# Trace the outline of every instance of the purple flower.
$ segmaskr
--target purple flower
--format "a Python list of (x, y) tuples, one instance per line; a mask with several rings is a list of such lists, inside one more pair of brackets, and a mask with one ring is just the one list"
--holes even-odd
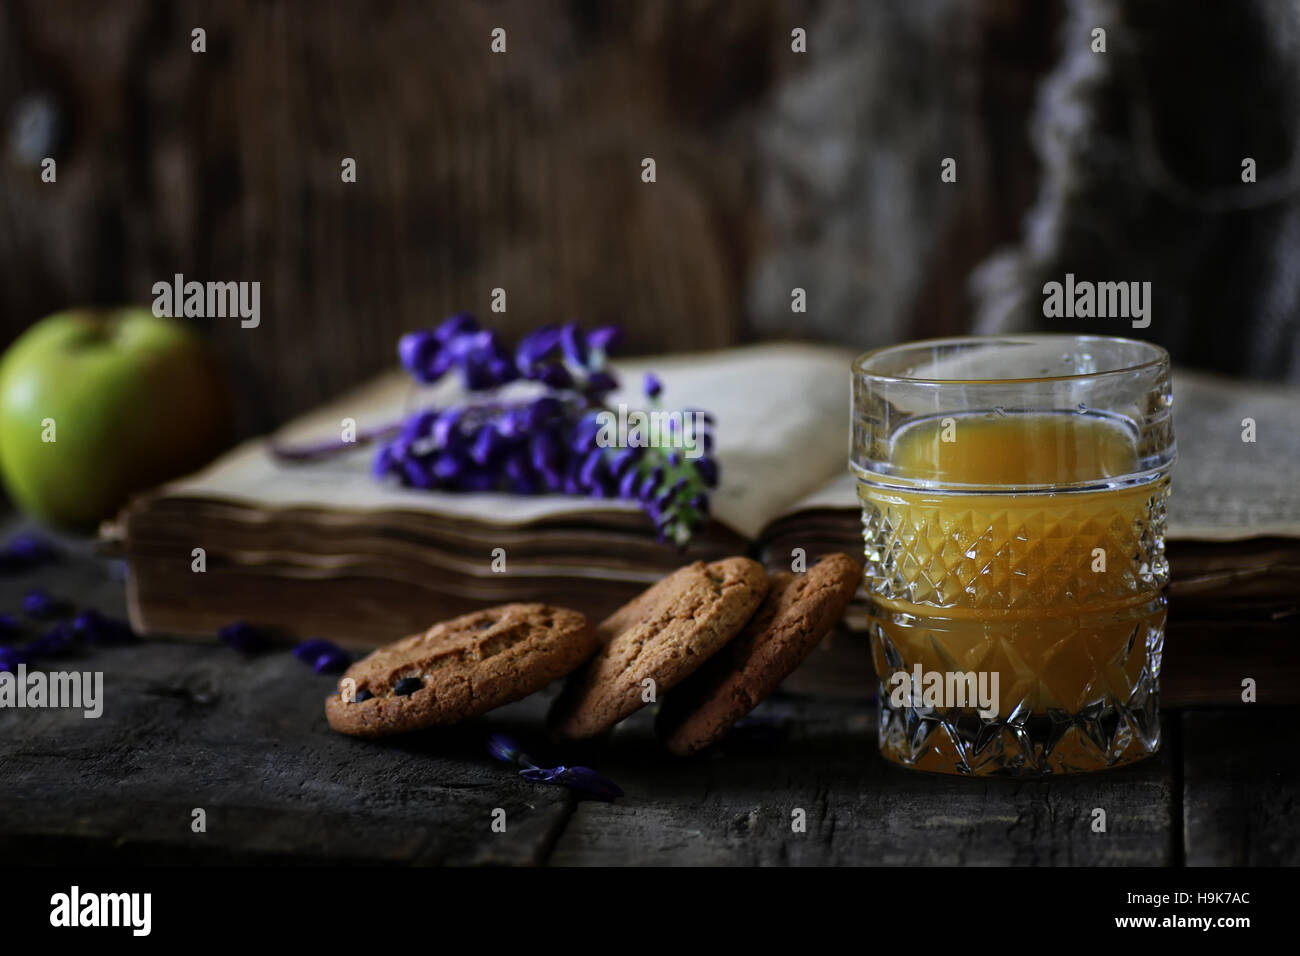
[(559, 466), (562, 449), (560, 444), (554, 433), (549, 431), (539, 431), (532, 436), (529, 443), (530, 460), (534, 469), (539, 472), (554, 472)]
[(38, 588), (26, 593), (22, 599), (22, 609), (26, 615), (37, 618), (47, 618), (56, 617), (67, 609), (67, 603), (60, 599), (53, 597), (43, 590)]
[(564, 412), (564, 404), (558, 399), (552, 396), (542, 396), (522, 405), (519, 410), (522, 416), (522, 423), (524, 428), (530, 431), (540, 427), (547, 421), (560, 415)]
[(313, 664), (314, 671), (319, 674), (328, 673), (340, 673), (346, 670), (351, 664), (351, 657), (341, 650), (333, 650), (320, 655)]
[(557, 325), (550, 324), (539, 327), (525, 336), (519, 343), (516, 349), (516, 364), (521, 373), (527, 375), (541, 362), (551, 357), (560, 343), (560, 331)]
[(536, 766), (511, 737), (495, 733), (488, 741), (488, 750), (496, 760), (522, 768), (519, 772), (523, 779), (533, 782), (566, 786), (583, 797), (611, 801), (624, 795), (622, 789), (608, 777), (587, 767), (569, 767), (543, 768)]
[(440, 344), (433, 333), (427, 330), (423, 330), (405, 334), (399, 339), (398, 348), (399, 358), (403, 367), (416, 381), (427, 384), (435, 381), (441, 376), (441, 372), (435, 372), (434, 364), (440, 349)]
[(541, 367), (533, 377), (549, 388), (556, 390), (563, 390), (571, 387), (573, 383), (573, 378), (570, 372), (562, 365), (551, 364)]
[(510, 381), (517, 376), (513, 361), (503, 348), (494, 332), (481, 330), (473, 317), (463, 312), (450, 317), (434, 330), (409, 333), (399, 340), (399, 354), (403, 365), (417, 381), (424, 383), (436, 382), (451, 368), (459, 366), (465, 386), (472, 390), (481, 390)]
[(310, 639), (296, 644), (292, 651), (295, 658), (306, 663), (313, 663), (321, 654), (338, 649), (336, 645), (329, 641), (322, 639)]
[[(682, 543), (707, 516), (707, 488), (717, 484), (717, 465), (708, 457), (696, 465), (675, 449), (603, 448), (600, 412), (607, 412), (605, 396), (619, 385), (605, 365), (605, 354), (616, 345), (620, 330), (606, 325), (585, 333), (573, 322), (540, 326), (507, 349), (495, 332), (484, 328), (468, 313), (456, 313), (434, 329), (409, 334), (398, 346), (405, 366), (419, 379), (432, 381), (451, 369), (459, 369), (466, 390), (480, 392), (494, 390), (521, 377), (541, 386), (544, 394), (526, 401), (506, 401), (494, 395), (438, 411), (426, 409), (387, 429), (371, 465), (375, 477), (415, 488), (462, 492), (503, 491), (519, 494), (559, 492), (639, 501), (656, 526), (674, 540)], [(657, 402), (664, 386), (654, 374), (645, 375), (645, 394)], [(699, 434), (706, 456), (714, 447), (707, 417)], [(665, 486), (665, 469), (674, 479)]]
[(607, 462), (605, 450), (601, 448), (595, 448), (584, 457), (579, 473), (579, 481), (582, 487), (588, 490), (595, 490), (601, 480), (607, 473)]
[(65, 623), (59, 623), (29, 643), (23, 650), (24, 655), (29, 659), (43, 657), (60, 657), (66, 655), (72, 650), (75, 643), (75, 635), (71, 628)]
[(299, 660), (312, 666), (317, 673), (340, 672), (346, 669), (351, 662), (350, 656), (331, 642), (323, 639), (311, 639), (295, 645), (293, 655)]
[(459, 477), (467, 464), (466, 459), (456, 452), (448, 450), (434, 457), (432, 468), (432, 474), (435, 479), (445, 482), (450, 482)]
[(11, 538), (0, 551), (0, 568), (9, 569), (22, 569), (38, 565), (51, 560), (57, 556), (57, 550), (53, 544), (46, 539), (34, 533), (20, 533)]
[(598, 447), (598, 437), (601, 431), (601, 423), (596, 412), (591, 412), (583, 416), (574, 429), (571, 444), (572, 449), (577, 452), (587, 452)]
[(400, 466), (400, 455), (395, 444), (385, 444), (379, 448), (372, 462), (371, 471), (373, 477), (380, 479), (386, 478), (394, 474)]
[(238, 651), (245, 653), (251, 653), (264, 649), (269, 643), (267, 636), (262, 632), (244, 621), (236, 621), (219, 629), (217, 636), (226, 645)]
[(517, 377), (512, 363), (494, 354), (466, 365), (465, 374), (466, 387), (471, 390), (486, 390), (496, 388), (513, 380)]
[(634, 466), (640, 459), (643, 449), (636, 447), (628, 447), (616, 451), (610, 460), (610, 473), (616, 477), (622, 478), (631, 470), (635, 470)]
[(434, 476), (426, 460), (412, 457), (407, 457), (400, 464), (401, 469), (400, 476), (403, 480), (403, 484), (420, 489), (428, 489), (434, 486)]
[(624, 796), (624, 792), (611, 778), (592, 769), (582, 766), (564, 768), (558, 779), (560, 783), (581, 794), (608, 802)]
[(512, 738), (502, 734), (494, 734), (489, 738), (488, 747), (489, 751), (495, 759), (507, 763), (530, 767), (534, 766)]
[(656, 515), (662, 514), (671, 506), (675, 497), (675, 493), (671, 489), (667, 489), (660, 492), (655, 498), (653, 503)]
[(0, 672), (14, 672), (19, 664), (27, 662), (27, 658), (21, 650), (11, 647), (0, 647)]
[(128, 623), (105, 615), (93, 609), (88, 609), (74, 619), (71, 626), (73, 631), (83, 642), (91, 644), (109, 644), (126, 643), (134, 640), (135, 634)]
[(658, 486), (663, 477), (663, 471), (661, 467), (655, 467), (642, 481), (637, 490), (636, 497), (643, 502), (651, 501), (657, 494)]
[(470, 450), (470, 457), (480, 465), (486, 465), (500, 450), (504, 443), (503, 438), (491, 422), (479, 426)]
[(432, 434), (436, 447), (443, 448), (450, 446), (454, 436), (458, 434), (457, 429), (465, 413), (465, 408), (457, 406), (444, 410), (439, 416), (434, 426)]
[(586, 388), (588, 392), (594, 395), (603, 395), (618, 388), (618, 381), (612, 374), (602, 371), (597, 371), (590, 374), (587, 379)]
[(618, 497), (625, 499), (633, 499), (637, 497), (636, 491), (640, 480), (640, 474), (636, 468), (629, 468), (622, 476), (619, 482), (618, 489)]
[(423, 410), (409, 417), (402, 426), (398, 440), (408, 445), (416, 445), (423, 441), (428, 441), (432, 437), (438, 418), (438, 413), (434, 410)]
[(499, 476), (491, 470), (479, 470), (462, 473), (456, 481), (456, 490), (464, 492), (488, 492), (496, 489), (500, 482)]
[(520, 776), (531, 782), (540, 782), (565, 786), (582, 796), (609, 802), (625, 795), (622, 789), (608, 777), (587, 767), (569, 767), (561, 766), (551, 769), (521, 769)]
[(567, 361), (580, 368), (586, 368), (589, 353), (586, 339), (576, 323), (571, 322), (563, 325), (560, 330), (560, 341)]
[(512, 381), (518, 374), (514, 362), (502, 346), (496, 333), (491, 331), (480, 331), (464, 335), (450, 343), (449, 348), (455, 352), (461, 361), (462, 380), (466, 389), (472, 391), (480, 391), (494, 388)]
[(476, 332), (481, 328), (476, 318), (473, 314), (466, 312), (458, 312), (445, 319), (433, 332), (434, 337), (438, 343), (445, 344), (459, 337)]
[(700, 479), (707, 487), (712, 488), (717, 486), (719, 478), (719, 469), (714, 459), (707, 457), (701, 457), (695, 461), (694, 465), (696, 472)]
[(47, 539), (32, 533), (23, 533), (17, 535), (6, 544), (6, 551), (23, 560), (33, 562), (45, 561), (55, 556), (57, 551), (53, 544)]
[(586, 344), (591, 351), (608, 352), (616, 347), (622, 335), (621, 329), (617, 326), (609, 325), (596, 328), (586, 334)]
[(527, 465), (521, 465), (515, 460), (511, 460), (507, 465), (507, 478), (510, 491), (516, 494), (525, 495), (534, 495), (540, 493), (543, 489), (543, 481), (533, 474)]
[(457, 341), (454, 341), (441, 346), (432, 359), (426, 374), (432, 380), (438, 380), (463, 360)]

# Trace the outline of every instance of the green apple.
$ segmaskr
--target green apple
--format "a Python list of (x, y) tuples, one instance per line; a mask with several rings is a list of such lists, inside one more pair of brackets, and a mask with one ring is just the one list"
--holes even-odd
[(0, 358), (0, 474), (12, 500), (26, 512), (47, 522), (67, 526), (85, 526), (113, 515), (131, 494), (199, 467), (224, 445), (229, 433), (229, 401), (224, 382), (198, 336), (185, 323), (137, 307), (112, 310), (79, 309), (48, 316), (24, 332)]

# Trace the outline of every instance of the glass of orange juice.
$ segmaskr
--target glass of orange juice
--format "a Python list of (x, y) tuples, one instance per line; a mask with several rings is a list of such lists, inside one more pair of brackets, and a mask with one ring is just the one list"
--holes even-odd
[(1165, 523), (1170, 471), (1175, 455), (1167, 352), (1149, 342), (1096, 336), (1024, 335), (928, 340), (869, 352), (854, 361), (852, 467), (856, 473), (863, 516), (871, 648), (879, 684), (879, 746), (885, 758), (908, 767), (944, 773), (1034, 775), (1083, 772), (1121, 765), (1154, 754), (1159, 748), (1158, 687), (1166, 612)]

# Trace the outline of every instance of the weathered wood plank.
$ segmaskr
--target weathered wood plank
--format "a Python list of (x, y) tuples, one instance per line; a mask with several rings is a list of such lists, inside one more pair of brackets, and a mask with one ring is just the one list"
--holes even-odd
[[(12, 859), (343, 861), (400, 863), (943, 864), (1155, 864), (1172, 862), (1174, 806), (1172, 752), (1138, 767), (1090, 777), (1038, 783), (954, 779), (908, 772), (885, 764), (875, 752), (872, 705), (841, 682), (831, 693), (817, 693), (821, 650), (789, 685), (796, 690), (764, 703), (717, 754), (689, 762), (668, 757), (654, 742), (649, 712), (635, 716), (601, 745), (580, 749), (549, 744), (542, 728), (548, 693), (457, 728), (381, 743), (348, 740), (327, 730), (320, 703), (332, 684), (281, 650), (247, 658), (219, 645), (150, 641), (70, 659), (59, 667), (104, 670), (106, 707), (99, 721), (62, 711), (0, 711), (0, 858)], [(66, 557), (56, 565), (0, 578), (0, 608), (13, 608), (32, 585), (120, 615), (123, 590), (111, 564), (88, 554), (85, 543), (65, 539)], [(485, 755), (486, 738), (497, 730), (513, 734), (539, 762), (588, 764), (610, 774), (628, 793), (615, 804), (576, 803), (566, 792), (527, 784)], [(1088, 826), (1096, 806), (1107, 811), (1108, 833), (1096, 835)], [(208, 833), (190, 832), (191, 810), (207, 810)], [(491, 813), (497, 806), (507, 811), (506, 833), (491, 833)], [(806, 811), (807, 832), (792, 833), (791, 812)]]
[[(243, 860), (531, 864), (541, 861), (572, 806), (566, 791), (529, 785), (487, 756), (484, 743), (492, 728), (536, 727), (544, 701), (530, 701), (496, 712), (489, 721), (382, 745), (335, 735), (325, 724), (322, 702), (334, 679), (317, 675), (282, 649), (248, 658), (220, 645), (149, 641), (126, 647), (101, 649), (48, 664), (61, 670), (103, 670), (104, 716), (93, 720), (68, 710), (0, 710), (0, 860), (105, 858), (116, 861)], [(57, 565), (0, 578), (0, 608), (13, 609), (32, 586), (119, 615), (123, 612), (122, 586), (108, 565), (73, 547)], [(207, 833), (191, 832), (191, 812), (198, 806), (207, 812)], [(499, 806), (508, 813), (505, 834), (490, 830), (492, 810)]]
[(1185, 761), (1183, 787), (1185, 859), (1188, 865), (1273, 866), (1300, 866), (1300, 772), (1289, 752), (1285, 736), (1296, 715), (1296, 710), (1255, 705), (1234, 710), (1188, 711), (1182, 714)]
[[(92, 721), (73, 711), (0, 711), (0, 814), (3, 818), (0, 855), (9, 859), (59, 853), (61, 843), (113, 849), (113, 859), (320, 859), (368, 862), (538, 863), (569, 811), (565, 792), (533, 787), (491, 761), (483, 747), (490, 727), (513, 726), (520, 718), (504, 708), (492, 721), (388, 744), (365, 743), (336, 735), (325, 725), (321, 703), (332, 682), (280, 651), (246, 661), (225, 648), (153, 642), (62, 662), (59, 667), (104, 670), (105, 715)], [(200, 806), (207, 812), (207, 833), (191, 833), (191, 811)], [(504, 835), (490, 831), (492, 810), (504, 808), (508, 825)]]
[[(954, 778), (911, 772), (886, 764), (875, 751), (874, 718), (865, 703), (781, 696), (763, 704), (716, 755), (692, 761), (667, 759), (650, 741), (648, 720), (639, 714), (619, 728), (605, 759), (629, 796), (615, 804), (580, 803), (550, 858), (556, 864), (856, 865), (861, 864), (912, 865), (1154, 865), (1171, 863), (1172, 779), (1170, 752), (1144, 764), (1103, 774), (1039, 783)], [(1092, 833), (1091, 812), (1099, 807), (1107, 811), (1107, 833)], [(799, 807), (806, 812), (807, 832), (793, 833), (792, 814)]]

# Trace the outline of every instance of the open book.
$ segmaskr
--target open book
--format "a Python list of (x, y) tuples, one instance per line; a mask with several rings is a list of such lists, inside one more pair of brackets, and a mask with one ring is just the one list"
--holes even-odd
[[(323, 460), (290, 464), (272, 457), (264, 440), (245, 443), (200, 473), (140, 497), (125, 509), (115, 527), (130, 565), (129, 598), (133, 624), (142, 632), (209, 633), (236, 619), (296, 636), (322, 636), (355, 645), (382, 643), (485, 604), (538, 600), (569, 606), (598, 618), (685, 561), (748, 552), (788, 566), (792, 549), (803, 548), (810, 560), (827, 551), (862, 551), (855, 485), (847, 469), (851, 350), (800, 344), (766, 344), (721, 352), (616, 363), (623, 389), (609, 398), (639, 408), (642, 372), (652, 368), (665, 384), (664, 406), (705, 408), (717, 418), (717, 451), (722, 479), (712, 498), (713, 519), (684, 552), (657, 542), (650, 522), (633, 503), (579, 497), (427, 492), (385, 485), (370, 477), (371, 447), (360, 447)], [(1296, 605), (1300, 584), (1300, 390), (1243, 385), (1192, 375), (1175, 375), (1175, 424), (1179, 453), (1168, 527), (1176, 588), (1184, 588), (1190, 606), (1213, 607), (1226, 598), (1275, 617)], [(361, 432), (399, 419), (419, 405), (442, 405), (458, 398), (458, 384), (449, 380), (422, 391), (396, 371), (287, 426), (277, 437), (286, 445), (338, 439), (346, 418)], [(1242, 442), (1242, 418), (1256, 420), (1257, 441)]]

